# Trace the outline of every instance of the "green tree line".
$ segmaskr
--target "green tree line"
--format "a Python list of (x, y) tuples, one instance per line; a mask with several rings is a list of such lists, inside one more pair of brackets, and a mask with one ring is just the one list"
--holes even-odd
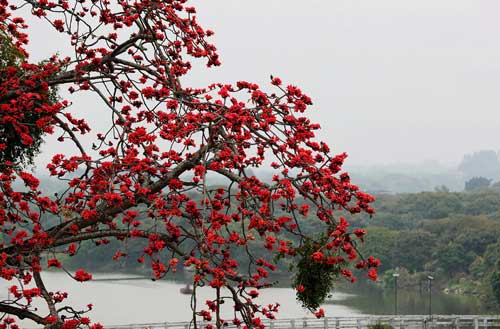
[[(358, 224), (370, 232), (361, 248), (365, 254), (373, 254), (382, 261), (381, 271), (391, 275), (395, 270), (408, 273), (408, 284), (417, 284), (430, 273), (434, 276), (439, 287), (454, 292), (477, 294), (492, 308), (500, 308), (500, 193), (494, 189), (486, 189), (475, 193), (425, 192), (417, 194), (380, 195), (375, 206), (378, 212), (373, 219), (363, 218)], [(385, 281), (391, 281), (388, 275)]]

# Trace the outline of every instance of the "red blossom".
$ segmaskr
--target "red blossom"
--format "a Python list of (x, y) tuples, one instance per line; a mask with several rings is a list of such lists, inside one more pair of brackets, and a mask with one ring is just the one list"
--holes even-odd
[(252, 290), (247, 293), (252, 297), (250, 298), (257, 298), (259, 296), (259, 292), (255, 290)]
[(75, 280), (82, 282), (91, 280), (92, 279), (92, 275), (83, 270), (79, 269), (81, 270), (77, 270), (74, 275)]
[(60, 261), (56, 259), (49, 259), (47, 262), (48, 267), (56, 267), (60, 268), (62, 266)]
[(316, 312), (313, 314), (318, 318), (323, 318), (325, 315), (324, 310), (321, 308)]
[[(186, 1), (136, 1), (132, 3), (81, 0), (76, 2), (43, 0), (30, 2), (31, 14), (45, 18), (74, 51), (66, 59), (55, 56), (40, 63), (31, 63), (25, 48), (28, 41), (26, 14), (6, 1), (0, 1), (0, 29), (7, 45), (12, 45), (19, 55), (15, 64), (0, 68), (0, 127), (8, 127), (10, 133), (0, 135), (0, 155), (5, 155), (14, 140), (23, 148), (36, 146), (40, 139), (51, 133), (61, 146), (47, 151), (55, 153), (45, 172), (64, 186), (56, 193), (40, 189), (38, 174), (22, 171), (22, 161), (14, 158), (0, 162), (0, 222), (5, 236), (0, 255), (0, 277), (8, 281), (17, 279), (27, 287), (43, 268), (43, 256), (65, 251), (71, 257), (86, 248), (110, 248), (115, 241), (127, 246), (130, 238), (141, 247), (138, 262), (150, 265), (153, 277), (158, 279), (182, 265), (194, 268), (193, 282), (214, 288), (231, 287), (236, 289), (234, 310), (241, 313), (232, 322), (239, 326), (244, 318), (248, 327), (264, 328), (260, 316), (274, 320), (279, 304), (261, 305), (258, 288), (267, 287), (278, 257), (291, 263), (304, 256), (303, 239), (290, 238), (302, 236), (302, 216), (320, 225), (324, 239), (314, 239), (315, 253), (305, 255), (323, 266), (331, 266), (349, 280), (356, 280), (348, 264), (367, 272), (368, 278), (375, 279), (380, 261), (370, 256), (359, 262), (353, 238), (363, 240), (366, 233), (363, 229), (350, 230), (350, 217), (337, 217), (338, 209), (345, 209), (347, 214), (373, 213), (373, 197), (361, 191), (341, 169), (347, 154), (332, 154), (329, 146), (315, 138), (320, 127), (306, 116), (312, 101), (298, 86), (286, 85), (276, 76), (264, 87), (243, 79), (234, 84), (214, 83), (204, 87), (189, 86), (192, 61), (203, 61), (208, 67), (221, 65), (216, 47), (208, 39), (214, 32), (202, 27), (197, 20), (196, 9)], [(102, 328), (77, 311), (78, 319), (41, 315), (40, 326), (62, 321), (61, 328)], [(96, 105), (78, 109), (52, 95), (58, 87), (69, 91), (77, 104), (83, 94), (95, 93)], [(38, 288), (24, 290), (14, 285), (10, 291), (28, 311), (34, 310), (34, 300), (45, 301)], [(245, 272), (236, 256), (252, 250), (256, 246), (263, 246), (249, 274)], [(207, 300), (208, 310), (195, 310), (197, 315), (208, 321), (220, 306), (217, 298)], [(272, 182), (261, 181), (253, 172), (269, 164), (273, 174)], [(97, 108), (104, 127), (91, 127), (84, 118)], [(74, 272), (75, 281), (88, 281), (93, 277), (83, 269)], [(54, 303), (66, 302), (67, 292), (49, 292)], [(60, 257), (47, 259), (47, 267), (63, 267)], [(95, 132), (96, 139), (89, 143), (81, 143), (81, 136)], [(113, 260), (126, 256), (126, 251), (114, 251)], [(220, 180), (220, 187), (207, 184), (213, 176)], [(75, 147), (69, 154), (56, 153), (68, 146)], [(306, 287), (297, 285), (297, 293), (304, 293)], [(314, 315), (324, 317), (321, 308)], [(251, 309), (250, 320), (244, 307)], [(17, 187), (20, 180), (26, 187)]]
[(321, 251), (317, 251), (312, 254), (312, 259), (316, 262), (320, 262), (324, 259), (324, 255)]
[(371, 268), (367, 273), (367, 277), (372, 280), (374, 281), (377, 280), (377, 269), (375, 268)]

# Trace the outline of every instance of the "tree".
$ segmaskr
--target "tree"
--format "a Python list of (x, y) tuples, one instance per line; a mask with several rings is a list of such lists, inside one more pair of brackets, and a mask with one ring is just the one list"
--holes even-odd
[(371, 226), (366, 228), (371, 234), (365, 238), (367, 243), (362, 246), (362, 250), (364, 253), (368, 253), (377, 257), (381, 261), (381, 265), (378, 270), (383, 272), (404, 265), (399, 262), (399, 260), (394, 257), (396, 251), (398, 238), (400, 233), (397, 231), (382, 227)]
[(494, 180), (500, 179), (500, 160), (498, 152), (491, 150), (484, 150), (465, 155), (463, 159), (458, 168), (464, 175), (466, 179), (471, 179), (471, 178), (480, 176)]
[[(38, 120), (43, 118), (42, 113), (35, 111), (24, 111), (14, 122), (10, 112), (3, 109), (0, 113), (0, 163), (10, 162), (15, 165), (19, 166), (33, 164), (33, 159), (38, 152), (44, 131), (42, 126), (37, 125)], [(26, 63), (26, 55), (12, 44), (11, 40), (7, 34), (0, 30), (0, 70), (2, 73), (0, 77), (0, 85), (12, 82), (12, 78), (16, 77), (14, 80), (26, 75), (30, 75), (30, 70), (23, 65)], [(57, 96), (54, 90), (47, 89), (46, 94), (48, 103), (56, 104)], [(41, 106), (38, 99), (32, 98), (32, 102)], [(5, 106), (9, 106), (9, 102), (1, 101), (0, 105)]]
[(472, 251), (467, 251), (462, 245), (455, 242), (451, 242), (447, 245), (443, 245), (438, 247), (436, 251), (436, 255), (434, 257), (436, 264), (436, 268), (441, 268), (444, 272), (448, 274), (451, 279), (453, 273), (459, 273), (461, 272), (466, 273), (468, 269), (470, 264), (474, 261), (476, 254)]
[(492, 291), (495, 298), (496, 304), (497, 302), (497, 307), (500, 308), (500, 274), (499, 265), (497, 262), (496, 269), (491, 275), (490, 282)]
[(474, 177), (469, 180), (465, 182), (465, 191), (475, 191), (487, 188), (490, 186), (492, 180), (482, 177)]
[[(52, 195), (41, 193), (38, 177), (17, 167), (13, 160), (2, 159), (0, 175), (0, 224), (6, 237), (0, 248), (0, 277), (13, 283), (10, 291), (15, 300), (0, 302), (0, 311), (6, 313), (2, 323), (10, 325), (14, 317), (29, 319), (48, 328), (102, 327), (85, 317), (85, 312), (64, 303), (66, 295), (46, 286), (41, 273), (45, 267), (64, 267), (63, 258), (78, 253), (80, 244), (91, 240), (96, 247), (106, 248), (110, 241), (123, 241), (123, 247), (113, 258), (126, 257), (126, 241), (132, 239), (143, 242), (143, 252), (137, 261), (149, 263), (157, 280), (182, 265), (194, 267), (193, 289), (207, 284), (214, 289), (214, 298), (198, 305), (193, 302), (193, 320), (204, 319), (220, 327), (229, 321), (261, 328), (261, 316), (273, 318), (279, 304), (266, 307), (258, 303), (258, 290), (271, 285), (267, 279), (279, 259), (297, 259), (308, 267), (299, 267), (295, 281), (299, 300), (312, 309), (320, 303), (326, 292), (307, 289), (308, 273), (331, 273), (355, 280), (348, 264), (354, 261), (357, 269), (366, 269), (368, 277), (376, 279), (378, 260), (360, 258), (356, 250), (366, 231), (349, 229), (349, 222), (338, 214), (373, 213), (371, 196), (360, 191), (341, 168), (346, 154), (332, 155), (327, 145), (314, 139), (318, 127), (303, 114), (312, 103), (311, 99), (295, 85), (284, 86), (279, 78), (271, 76), (272, 92), (267, 93), (254, 83), (243, 81), (232, 84), (215, 83), (201, 89), (183, 85), (181, 79), (191, 71), (191, 60), (204, 60), (208, 67), (220, 65), (216, 49), (207, 39), (214, 33), (197, 24), (195, 9), (182, 0), (106, 1), (24, 0), (19, 7), (4, 0), (0, 3), (0, 29), (15, 49), (26, 57), (25, 45), (28, 41), (25, 20), (20, 16), (27, 8), (64, 36), (75, 51), (72, 56), (35, 64), (27, 62), (2, 68), (0, 90), (3, 122), (9, 122), (24, 147), (34, 145), (36, 138), (26, 115), (36, 114), (35, 126), (45, 134), (57, 134), (59, 143), (72, 143), (78, 155), (54, 154), (47, 168), (51, 176), (67, 184), (64, 192)], [(72, 113), (68, 100), (51, 101), (49, 90), (54, 87), (63, 87), (75, 95), (92, 92), (112, 120), (107, 130), (98, 133), (92, 148), (81, 141), (82, 135), (94, 133), (85, 120)], [(250, 252), (248, 272), (237, 263), (233, 256), (236, 252), (246, 252), (250, 243), (261, 245), (267, 256), (256, 258)], [(274, 169), (273, 181), (267, 184), (248, 172), (265, 166)], [(321, 223), (321, 231), (306, 236), (300, 229), (303, 218)], [(234, 319), (222, 319), (219, 310), (224, 301), (234, 303)], [(82, 268), (71, 275), (77, 281), (88, 281), (93, 277)], [(226, 186), (210, 187), (206, 177), (224, 177)], [(47, 304), (48, 312), (33, 307), (34, 299)], [(21, 179), (27, 188), (17, 191), (12, 183)], [(9, 147), (2, 138), (0, 150)], [(315, 313), (319, 318), (324, 312), (320, 309)]]
[(392, 254), (394, 263), (398, 266), (402, 266), (409, 270), (412, 273), (424, 270), (424, 267), (427, 261), (432, 258), (432, 249), (435, 247), (437, 239), (434, 235), (424, 230), (418, 229), (414, 230), (400, 231), (395, 244), (394, 250)]
[(450, 191), (450, 190), (446, 185), (442, 184), (442, 185), (435, 186), (434, 191), (440, 193), (449, 193)]

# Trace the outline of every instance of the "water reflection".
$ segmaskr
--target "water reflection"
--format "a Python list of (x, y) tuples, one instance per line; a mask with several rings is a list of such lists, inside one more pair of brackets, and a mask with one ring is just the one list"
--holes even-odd
[[(352, 294), (342, 301), (331, 300), (327, 302), (335, 305), (339, 303), (343, 305), (357, 309), (364, 314), (394, 314), (395, 308), (394, 306), (395, 302), (394, 290), (388, 289), (385, 290), (365, 283), (361, 283), (347, 287), (343, 287), (339, 290), (348, 289)], [(445, 294), (436, 290), (432, 290), (432, 314), (458, 314), (462, 315), (473, 314), (483, 314), (488, 312), (482, 305), (478, 298), (471, 296), (464, 296), (449, 294)], [(398, 289), (398, 314), (429, 314), (429, 292), (426, 290), (420, 291), (417, 289), (410, 290)]]

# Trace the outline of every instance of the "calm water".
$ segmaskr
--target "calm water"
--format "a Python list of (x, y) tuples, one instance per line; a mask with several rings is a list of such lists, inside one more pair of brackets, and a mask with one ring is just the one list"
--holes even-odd
[[(93, 320), (106, 324), (120, 324), (189, 321), (191, 317), (190, 296), (178, 293), (183, 284), (167, 281), (136, 280), (98, 281), (102, 279), (131, 277), (113, 274), (109, 275), (94, 275), (95, 280), (83, 283), (75, 282), (63, 273), (43, 272), (47, 289), (65, 291), (69, 293), (69, 303), (77, 308), (83, 309), (91, 302), (95, 307), (89, 315)], [(347, 286), (349, 293), (343, 292), (334, 292), (332, 298), (323, 307), (328, 316), (349, 316), (365, 314), (394, 314), (394, 292), (388, 291), (384, 292), (374, 287), (358, 286)], [(432, 298), (433, 314), (474, 314), (485, 313), (476, 299), (470, 297), (456, 296), (433, 292)], [(282, 318), (297, 318), (311, 315), (296, 302), (294, 291), (289, 288), (272, 288), (262, 290), (259, 299), (263, 304), (279, 302), (281, 306), (278, 316)], [(428, 291), (421, 294), (416, 291), (404, 291), (399, 291), (398, 300), (399, 314), (428, 314)], [(200, 307), (208, 299), (214, 299), (214, 290), (209, 288), (200, 289), (198, 299)], [(8, 288), (12, 283), (1, 281), (0, 286), (0, 298), (5, 298)], [(223, 310), (223, 317), (232, 318), (231, 307), (228, 302), (228, 307)], [(33, 327), (32, 322), (22, 322), (22, 327)], [(43, 305), (36, 305), (41, 309), (45, 309)]]
[[(137, 280), (103, 281), (91, 281), (83, 283), (76, 282), (63, 273), (43, 272), (47, 289), (65, 291), (69, 293), (68, 304), (83, 309), (91, 302), (95, 307), (89, 315), (92, 320), (107, 324), (120, 324), (186, 321), (191, 320), (190, 296), (180, 294), (179, 289), (184, 286), (178, 283), (166, 281)], [(310, 316), (295, 300), (294, 290), (287, 288), (269, 288), (261, 291), (260, 301), (264, 304), (279, 302), (281, 304), (279, 318), (292, 318)], [(324, 307), (326, 313), (331, 316), (349, 316), (361, 313), (354, 308), (338, 304), (329, 304)], [(199, 291), (198, 301), (202, 307), (206, 299), (215, 299), (215, 291), (210, 288), (204, 288)], [(13, 284), (2, 281), (0, 285), (0, 298), (5, 298), (8, 287)], [(94, 279), (117, 278), (121, 275), (94, 275)], [(226, 318), (232, 319), (231, 307), (228, 302), (228, 307), (223, 310)], [(348, 294), (340, 293), (335, 295), (335, 301), (347, 298)], [(22, 327), (33, 327), (33, 322), (22, 322)], [(36, 305), (41, 309), (47, 309), (40, 305)]]
[[(341, 303), (342, 305), (352, 307), (364, 314), (394, 314), (395, 310), (395, 294), (394, 290), (383, 290), (372, 285), (357, 285), (351, 286), (349, 290), (351, 294), (341, 301), (333, 300), (328, 302), (334, 304)], [(485, 314), (487, 311), (476, 296), (465, 296), (450, 294), (445, 294), (437, 290), (433, 290), (431, 298), (431, 310), (433, 314), (458, 314), (462, 315), (471, 314)], [(421, 292), (417, 289), (398, 289), (398, 314), (429, 314), (429, 292), (425, 289)]]

